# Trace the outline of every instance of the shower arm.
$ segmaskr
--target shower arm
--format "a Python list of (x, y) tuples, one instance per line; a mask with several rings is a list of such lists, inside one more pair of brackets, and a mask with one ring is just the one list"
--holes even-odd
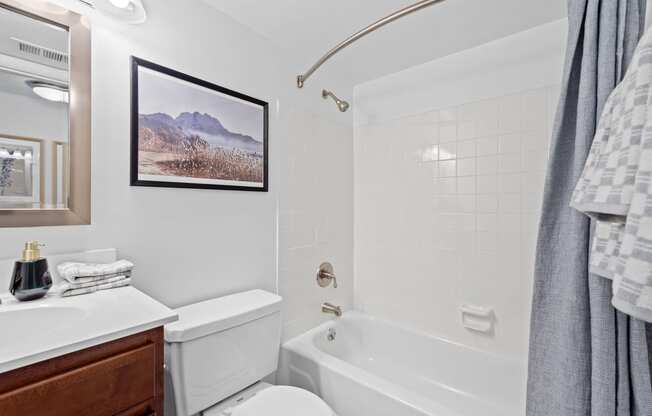
[(359, 39), (398, 19), (411, 13), (422, 9), (445, 1), (446, 0), (421, 0), (421, 1), (397, 11), (375, 22), (354, 34), (330, 50), (303, 74), (297, 76), (297, 87), (301, 89), (310, 76), (321, 66), (333, 56), (341, 50), (345, 48)]

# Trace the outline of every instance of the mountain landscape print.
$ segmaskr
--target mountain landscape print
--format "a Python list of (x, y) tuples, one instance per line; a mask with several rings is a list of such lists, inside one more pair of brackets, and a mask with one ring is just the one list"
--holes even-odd
[(132, 114), (137, 120), (132, 139), (132, 184), (136, 185), (263, 190), (267, 189), (267, 145), (267, 103), (243, 95), (134, 58), (134, 83), (137, 87), (137, 97)]

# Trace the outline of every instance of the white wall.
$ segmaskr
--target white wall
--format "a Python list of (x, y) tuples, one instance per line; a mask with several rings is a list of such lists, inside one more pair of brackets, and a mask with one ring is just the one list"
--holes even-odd
[[(566, 21), (558, 21), (358, 86), (355, 92), (355, 306), (372, 314), (405, 322), (414, 327), (472, 346), (525, 360), (527, 346), (534, 248), (550, 131), (561, 75), (565, 43)], [(496, 316), (495, 332), (487, 336), (462, 328), (459, 307), (465, 303), (494, 309)]]
[[(332, 106), (321, 99), (316, 82), (300, 92), (295, 86), (296, 67), (273, 44), (201, 2), (150, 2), (147, 24), (135, 26), (96, 21), (93, 28), (93, 81), (92, 222), (91, 226), (6, 229), (0, 230), (0, 258), (18, 257), (24, 240), (37, 239), (49, 245), (44, 253), (63, 253), (103, 247), (117, 247), (120, 255), (135, 261), (134, 285), (171, 307), (251, 288), (277, 291), (277, 264), (280, 258), (288, 271), (300, 260), (290, 256), (287, 245), (277, 246), (278, 227), (287, 228), (278, 218), (278, 202), (288, 191), (288, 178), (281, 176), (281, 166), (288, 157), (299, 160), (304, 171), (293, 171), (297, 175), (308, 177), (314, 172), (306, 161), (319, 157), (321, 151), (338, 153), (350, 160), (352, 133), (350, 119), (340, 119)], [(134, 55), (270, 102), (270, 193), (129, 187), (129, 151), (130, 55)], [(322, 292), (312, 293), (309, 302), (304, 289), (287, 279), (313, 280), (307, 264), (305, 273), (279, 274), (280, 284), (288, 301), (295, 291), (307, 301), (299, 308), (286, 308), (286, 314), (318, 310)], [(321, 185), (333, 190), (333, 201), (352, 201), (350, 186), (341, 188), (342, 176), (320, 173)], [(342, 264), (342, 300), (352, 299), (350, 278), (351, 252), (337, 251), (336, 263)], [(351, 232), (334, 235), (324, 234), (321, 238), (330, 244), (351, 247)], [(306, 142), (334, 136), (341, 138), (332, 151), (328, 140), (320, 144), (319, 150), (306, 147)], [(351, 86), (321, 77), (335, 88), (351, 91)], [(341, 215), (350, 231), (350, 212)], [(313, 135), (315, 123), (319, 123), (320, 133)], [(296, 204), (301, 204), (302, 194), (295, 194)], [(296, 317), (286, 315), (286, 320), (294, 322)], [(321, 224), (323, 216), (314, 220)]]

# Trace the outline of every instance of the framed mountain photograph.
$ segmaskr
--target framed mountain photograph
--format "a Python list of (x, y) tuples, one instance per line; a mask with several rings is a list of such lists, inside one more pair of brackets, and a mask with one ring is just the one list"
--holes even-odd
[(268, 188), (268, 106), (266, 102), (132, 56), (131, 151), (131, 186), (146, 186), (240, 190), (266, 192)]

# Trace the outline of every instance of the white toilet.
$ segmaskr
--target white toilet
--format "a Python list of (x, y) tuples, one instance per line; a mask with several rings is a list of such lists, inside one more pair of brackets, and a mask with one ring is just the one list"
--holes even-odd
[(335, 416), (334, 412), (317, 396), (307, 390), (286, 386), (274, 386), (260, 381), (277, 370), (280, 343), (281, 327), (280, 313), (282, 298), (276, 295), (259, 289), (189, 305), (178, 309), (179, 320), (165, 326), (166, 351), (165, 356), (166, 368), (172, 384), (174, 403), (173, 409), (178, 416), (204, 415), (215, 416)]

